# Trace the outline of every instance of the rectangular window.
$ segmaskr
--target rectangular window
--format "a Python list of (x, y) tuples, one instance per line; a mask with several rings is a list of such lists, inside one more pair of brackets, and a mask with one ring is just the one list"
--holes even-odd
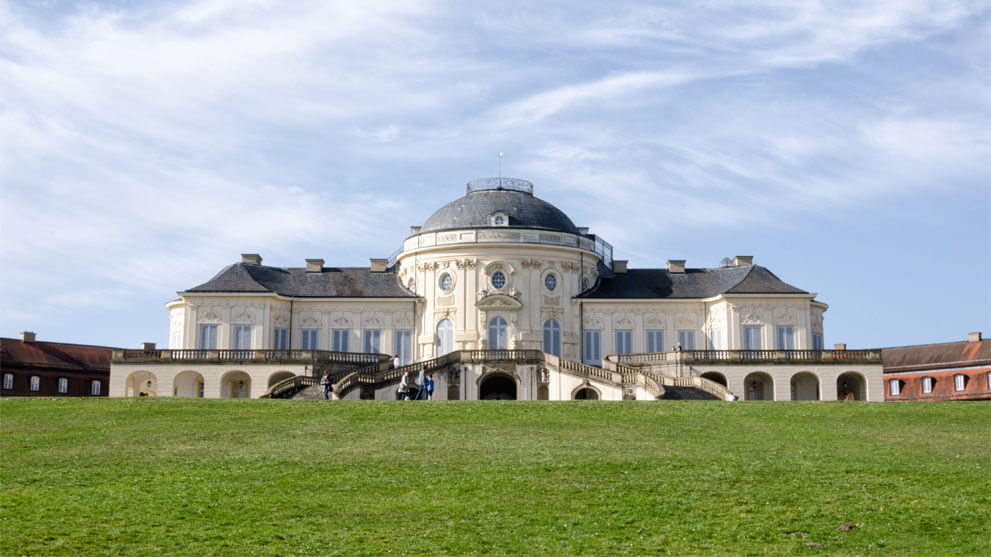
[(277, 327), (274, 329), (273, 344), (273, 349), (278, 350), (289, 350), (288, 333), (288, 328), (283, 328)]
[(380, 341), (381, 331), (378, 329), (365, 329), (363, 332), (363, 353), (371, 353), (375, 354), (380, 353)]
[(678, 330), (678, 342), (681, 350), (695, 350), (695, 330)]
[(12, 373), (5, 373), (3, 376), (3, 389), (13, 389), (14, 377)]
[(233, 324), (233, 339), (232, 348), (239, 350), (247, 350), (251, 348), (251, 332), (252, 326), (249, 324)]
[(601, 365), (601, 330), (584, 330), (584, 363), (591, 365)]
[(708, 333), (709, 349), (714, 350), (721, 350), (725, 349), (723, 342), (723, 329), (710, 329)]
[(30, 382), (29, 387), (31, 392), (38, 392), (40, 389), (40, 377), (35, 375), (30, 377)]
[(896, 396), (900, 394), (900, 390), (901, 384), (900, 380), (896, 379), (889, 379), (889, 394), (892, 396)]
[(647, 352), (665, 352), (664, 339), (664, 330), (646, 330), (646, 344)]
[(217, 348), (217, 339), (218, 325), (214, 324), (201, 324), (199, 328), (199, 349), (213, 350)]
[(350, 329), (334, 329), (332, 332), (332, 350), (338, 352), (349, 352), (349, 343)]
[(922, 377), (922, 390), (923, 394), (928, 394), (932, 393), (933, 387), (933, 379), (930, 377)]
[(761, 326), (748, 325), (743, 327), (743, 350), (761, 350)]
[(399, 357), (400, 365), (408, 365), (412, 363), (412, 330), (395, 330), (395, 352)]
[(318, 350), (318, 329), (301, 329), (301, 350)]
[(965, 388), (966, 379), (964, 374), (958, 374), (954, 376), (954, 385), (955, 391), (963, 391)]
[(778, 326), (776, 330), (777, 350), (794, 350), (795, 347), (794, 342), (794, 326)]
[(824, 348), (823, 335), (820, 333), (812, 333), (812, 350), (821, 350)]
[(615, 330), (615, 350), (617, 354), (627, 354), (633, 352), (632, 345), (632, 330)]
[(91, 396), (101, 396), (102, 383), (100, 380), (94, 380), (91, 384)]
[(58, 381), (57, 389), (59, 394), (66, 394), (68, 391), (68, 379), (64, 377), (60, 377)]

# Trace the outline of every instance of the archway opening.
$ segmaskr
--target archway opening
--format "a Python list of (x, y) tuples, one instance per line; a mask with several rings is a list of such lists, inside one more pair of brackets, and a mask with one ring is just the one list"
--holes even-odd
[(233, 371), (224, 375), (221, 381), (221, 398), (249, 398), (251, 391), (251, 379), (249, 375), (242, 371)]
[(852, 372), (846, 372), (837, 377), (837, 394), (838, 400), (866, 400), (866, 382), (863, 376), (858, 373)]
[(174, 380), (174, 389), (173, 396), (189, 398), (202, 398), (204, 395), (204, 379), (202, 375), (195, 371), (185, 371), (178, 374)]
[(125, 396), (157, 396), (158, 392), (157, 382), (157, 378), (153, 373), (146, 371), (135, 371), (129, 375), (126, 381), (125, 392)]
[(494, 374), (485, 378), (480, 385), (479, 400), (517, 400), (517, 388), (516, 383), (511, 377), (501, 374)]
[(820, 390), (818, 377), (810, 372), (801, 372), (794, 375), (791, 379), (791, 400), (796, 401), (801, 401), (820, 400)]
[(726, 377), (722, 374), (718, 372), (706, 372), (701, 374), (701, 377), (712, 381), (726, 387), (728, 386)]
[(599, 394), (593, 389), (588, 387), (584, 387), (575, 392), (574, 396), (574, 400), (599, 400)]
[(761, 372), (755, 372), (746, 376), (744, 383), (745, 400), (774, 400), (773, 391), (773, 380), (767, 373)]

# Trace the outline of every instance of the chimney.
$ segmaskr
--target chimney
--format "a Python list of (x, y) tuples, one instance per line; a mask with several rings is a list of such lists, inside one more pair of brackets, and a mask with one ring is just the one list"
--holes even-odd
[(20, 336), (22, 342), (27, 343), (32, 343), (36, 342), (36, 332), (23, 331)]
[(152, 342), (143, 342), (142, 345), (142, 350), (146, 352), (156, 351), (156, 343)]
[(322, 272), (323, 268), (324, 260), (322, 259), (306, 259), (306, 272), (308, 273), (313, 272), (318, 273)]
[(387, 268), (388, 263), (388, 259), (381, 258), (370, 258), (370, 272), (385, 272)]
[(685, 268), (686, 260), (668, 260), (668, 273), (678, 273), (682, 274), (685, 273)]
[(969, 338), (969, 342), (974, 343), (981, 342), (982, 340), (982, 332), (970, 332), (968, 335)]
[(752, 265), (753, 263), (753, 256), (745, 256), (739, 255), (734, 257), (732, 262), (733, 266), (737, 266)]
[(627, 273), (628, 260), (613, 260), (613, 272), (619, 274), (623, 274)]
[(420, 226), (410, 226), (410, 233), (413, 234), (419, 234), (422, 227)]
[(577, 227), (577, 229), (579, 233), (579, 235), (583, 236), (587, 236), (588, 234), (589, 228), (587, 227)]
[(243, 264), (251, 264), (260, 265), (262, 262), (262, 257), (258, 254), (246, 253), (248, 254), (241, 254)]
[(834, 350), (837, 351), (843, 351), (847, 350), (847, 346), (846, 343), (838, 343), (834, 344)]

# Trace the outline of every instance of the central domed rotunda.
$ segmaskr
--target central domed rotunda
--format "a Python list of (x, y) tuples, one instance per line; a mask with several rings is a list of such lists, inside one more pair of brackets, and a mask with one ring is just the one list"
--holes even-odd
[(499, 226), (536, 229), (578, 234), (577, 228), (568, 216), (555, 206), (534, 196), (532, 182), (513, 178), (484, 178), (468, 182), (466, 195), (445, 205), (433, 213), (421, 228), (421, 232), (431, 232), (445, 230)]

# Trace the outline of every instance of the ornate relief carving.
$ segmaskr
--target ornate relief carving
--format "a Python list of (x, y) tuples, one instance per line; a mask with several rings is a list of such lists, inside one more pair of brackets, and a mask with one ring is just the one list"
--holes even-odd
[(393, 323), (395, 327), (408, 329), (412, 328), (413, 324), (412, 316), (408, 313), (395, 313), (393, 316)]
[(458, 268), (463, 269), (474, 269), (477, 264), (477, 259), (473, 258), (467, 258), (455, 261)]
[(577, 263), (571, 262), (562, 262), (560, 265), (563, 271), (577, 272), (581, 270), (581, 266)]
[(549, 370), (541, 366), (536, 368), (535, 373), (536, 380), (539, 385), (544, 385), (549, 384), (550, 380), (550, 374)]
[(648, 329), (664, 329), (664, 321), (654, 318), (646, 320), (646, 325)]
[(458, 238), (457, 233), (445, 233), (437, 235), (437, 243), (444, 243), (457, 242)]
[(676, 326), (680, 329), (694, 329), (696, 325), (696, 320), (688, 316), (679, 316), (676, 321)]
[(747, 325), (763, 325), (763, 320), (758, 313), (755, 308), (746, 313), (741, 321), (742, 324)]
[(289, 323), (288, 313), (277, 313), (273, 318), (273, 322), (276, 326), (283, 327), (288, 327)]
[(436, 262), (426, 262), (424, 263), (420, 263), (416, 265), (416, 269), (421, 272), (425, 272), (436, 269)]
[(301, 326), (304, 328), (315, 328), (319, 327), (320, 323), (317, 319), (311, 316), (308, 316), (301, 321)]
[(232, 323), (254, 323), (254, 318), (249, 312), (243, 311), (232, 317)]
[(476, 303), (476, 307), (481, 310), (517, 310), (522, 308), (522, 303), (515, 297), (504, 294), (494, 293), (483, 297)]
[(521, 237), (519, 233), (513, 232), (483, 231), (480, 231), (477, 236), (479, 240), (500, 240), (519, 241)]
[(336, 328), (351, 328), (351, 321), (347, 318), (342, 316), (338, 317), (332, 321), (332, 325)]
[(588, 329), (603, 329), (603, 321), (597, 316), (586, 316), (584, 320), (584, 327)]
[(539, 269), (543, 264), (542, 260), (536, 259), (531, 258), (529, 259), (521, 259), (521, 266), (526, 269)]
[(777, 313), (775, 320), (776, 323), (784, 325), (792, 325), (795, 323), (795, 319), (792, 314), (790, 310), (782, 310)]
[(633, 321), (629, 319), (625, 318), (621, 318), (614, 321), (615, 328), (622, 329), (632, 329), (634, 325)]
[(446, 375), (446, 380), (448, 384), (453, 385), (460, 385), (462, 372), (458, 365), (453, 365), (448, 368)]
[(219, 315), (213, 311), (210, 311), (203, 315), (199, 317), (199, 322), (218, 322), (222, 320)]

